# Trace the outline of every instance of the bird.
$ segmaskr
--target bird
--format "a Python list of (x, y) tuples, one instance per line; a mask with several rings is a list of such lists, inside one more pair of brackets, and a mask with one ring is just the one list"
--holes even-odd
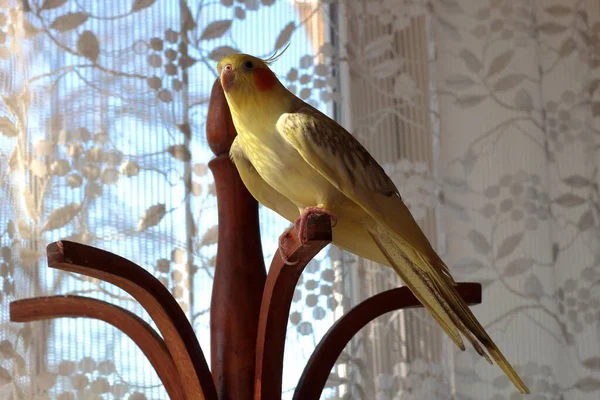
[[(461, 334), (469, 341), (477, 352), (491, 364), (493, 358), (520, 393), (530, 393), (526, 385), (490, 337), (457, 291), (455, 282), (448, 267), (436, 252), (404, 203), (399, 191), (385, 171), (355, 137), (334, 120), (298, 97), (285, 87), (270, 67), (277, 57), (263, 59), (248, 54), (236, 53), (224, 57), (218, 61), (216, 68), (237, 134), (230, 148), (229, 155), (248, 191), (260, 203), (294, 224), (297, 229), (299, 241), (303, 244), (307, 242), (307, 221), (318, 214), (331, 217), (333, 244), (352, 253), (393, 269), (456, 345), (464, 351), (465, 347)], [(288, 230), (279, 237), (279, 251), (286, 262), (292, 263), (285, 238), (292, 231)]]

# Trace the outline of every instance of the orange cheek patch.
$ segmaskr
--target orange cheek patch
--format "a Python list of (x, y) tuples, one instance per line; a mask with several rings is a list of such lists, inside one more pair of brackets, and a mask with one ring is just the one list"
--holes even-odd
[(274, 73), (268, 69), (262, 68), (257, 68), (255, 71), (255, 80), (256, 88), (260, 91), (266, 91), (270, 90), (276, 85), (277, 79)]

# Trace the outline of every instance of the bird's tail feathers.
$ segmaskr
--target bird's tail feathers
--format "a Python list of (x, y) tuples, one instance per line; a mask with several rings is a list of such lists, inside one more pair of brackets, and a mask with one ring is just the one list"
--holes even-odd
[(436, 255), (426, 254), (405, 241), (402, 237), (384, 225), (375, 222), (369, 228), (369, 233), (378, 247), (388, 260), (396, 272), (417, 298), (428, 310), (452, 340), (461, 350), (465, 349), (460, 333), (462, 333), (473, 346), (477, 352), (492, 364), (491, 356), (517, 388), (523, 393), (529, 393), (529, 390), (478, 321), (468, 306), (459, 294), (453, 280), (449, 280), (443, 272), (447, 270), (441, 259)]
[(386, 228), (385, 230), (391, 234), (396, 242), (402, 244), (402, 247), (412, 249), (413, 257), (429, 260), (426, 264), (432, 263), (438, 267), (437, 272), (449, 285), (455, 286), (456, 284), (448, 268), (436, 252), (401, 198), (393, 196), (389, 197), (383, 196), (375, 196), (369, 207), (365, 209), (379, 226), (379, 229)]
[(388, 234), (381, 234), (380, 229), (369, 229), (372, 238), (381, 251), (388, 260), (395, 271), (406, 285), (420, 302), (428, 309), (436, 321), (441, 325), (444, 330), (452, 340), (461, 350), (465, 350), (464, 344), (457, 328), (445, 310), (444, 305), (440, 302), (431, 286), (428, 282), (419, 277), (419, 272), (406, 256), (402, 252)]

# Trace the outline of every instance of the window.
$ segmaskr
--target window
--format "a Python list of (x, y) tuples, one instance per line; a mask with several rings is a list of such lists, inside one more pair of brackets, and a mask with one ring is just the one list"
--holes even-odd
[[(8, 231), (2, 238), (3, 253), (2, 282), (6, 291), (1, 303), (6, 311), (18, 285), (18, 297), (58, 294), (77, 294), (102, 299), (147, 317), (131, 298), (119, 289), (74, 274), (53, 272), (45, 266), (45, 244), (63, 238), (83, 242), (117, 253), (147, 268), (169, 288), (191, 320), (206, 356), (210, 358), (209, 309), (216, 248), (216, 201), (208, 162), (213, 156), (204, 138), (204, 123), (217, 60), (234, 49), (267, 58), (277, 47), (290, 46), (272, 67), (288, 88), (348, 127), (401, 184), (410, 186), (408, 201), (419, 214), (428, 237), (436, 236), (435, 188), (429, 185), (435, 150), (432, 116), (425, 112), (431, 104), (426, 16), (417, 12), (382, 21), (369, 2), (329, 2), (306, 0), (135, 1), (131, 2), (45, 1), (5, 11), (1, 18), (12, 47), (0, 46), (0, 57), (11, 62), (0, 77), (4, 99), (2, 127), (9, 130), (0, 143), (3, 170), (11, 176), (4, 182), (1, 221)], [(19, 326), (8, 323), (7, 313), (0, 324), (0, 340), (30, 368), (23, 372), (16, 357), (0, 364), (20, 387), (33, 395), (65, 399), (95, 394), (125, 398), (138, 392), (149, 398), (165, 398), (165, 391), (145, 357), (128, 338), (100, 321), (62, 319)], [(297, 289), (291, 311), (285, 356), (284, 399), (290, 398), (305, 361), (335, 318), (360, 300), (399, 283), (394, 274), (329, 246), (308, 266)], [(360, 382), (371, 394), (384, 386), (374, 378), (396, 374), (399, 361), (425, 360), (438, 363), (442, 349), (438, 330), (429, 330), (428, 317), (418, 312), (387, 316), (363, 331), (346, 351), (331, 376), (324, 398), (354, 397)], [(266, 265), (270, 263), (280, 233), (289, 225), (284, 219), (261, 206), (261, 231)], [(14, 388), (0, 387), (0, 395), (12, 395)], [(17, 163), (9, 161), (12, 154), (21, 154)]]

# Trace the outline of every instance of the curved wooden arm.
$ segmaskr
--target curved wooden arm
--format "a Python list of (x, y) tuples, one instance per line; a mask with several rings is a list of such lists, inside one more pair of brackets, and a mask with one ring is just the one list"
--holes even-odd
[(164, 385), (170, 399), (185, 400), (183, 388), (173, 360), (164, 342), (151, 326), (134, 314), (122, 308), (100, 300), (78, 296), (51, 296), (13, 301), (10, 305), (10, 319), (14, 322), (26, 322), (65, 317), (81, 317), (97, 319), (109, 323), (130, 337), (147, 357)]
[(48, 265), (53, 268), (94, 277), (115, 285), (126, 291), (142, 305), (156, 324), (164, 339), (179, 373), (186, 398), (191, 399), (217, 400), (216, 389), (203, 354), (191, 325), (180, 307), (166, 288), (146, 270), (125, 258), (97, 248), (69, 241), (60, 241), (47, 245)]
[(287, 325), (291, 303), (296, 285), (303, 270), (313, 257), (332, 240), (331, 223), (329, 216), (325, 215), (308, 220), (308, 242), (302, 247), (299, 241), (296, 229), (292, 228), (285, 240), (292, 241), (285, 247), (293, 250), (289, 260), (299, 260), (293, 265), (285, 265), (278, 249), (274, 257), (268, 274), (261, 305), (256, 352), (256, 373), (254, 399), (259, 400), (281, 399), (282, 391), (282, 378), (284, 351)]
[[(305, 368), (294, 393), (293, 400), (319, 400), (330, 372), (339, 356), (350, 341), (367, 323), (388, 312), (403, 309), (422, 307), (422, 305), (406, 286), (385, 291), (365, 300), (353, 308), (336, 322), (322, 339), (311, 356)], [(457, 289), (459, 293), (469, 305), (481, 303), (482, 288), (479, 283), (459, 283)]]

